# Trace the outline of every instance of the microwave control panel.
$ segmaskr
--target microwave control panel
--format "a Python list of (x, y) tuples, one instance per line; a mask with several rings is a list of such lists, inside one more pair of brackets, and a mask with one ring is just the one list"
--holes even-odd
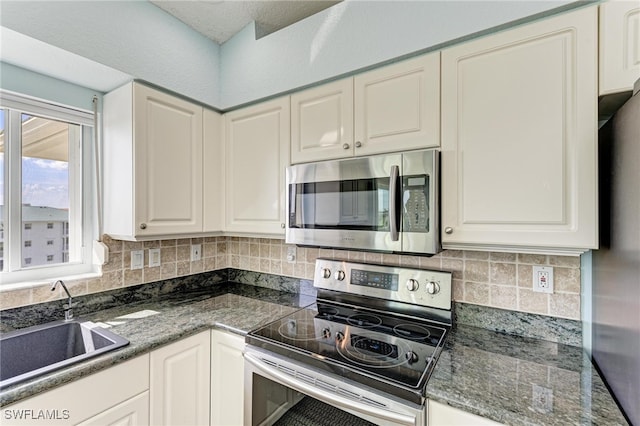
[(418, 232), (425, 233), (429, 232), (429, 175), (415, 175), (413, 176), (405, 176), (403, 179), (403, 232)]

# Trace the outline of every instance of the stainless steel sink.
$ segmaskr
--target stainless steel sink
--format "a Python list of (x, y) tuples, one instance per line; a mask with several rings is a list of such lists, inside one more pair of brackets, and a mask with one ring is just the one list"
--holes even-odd
[(0, 389), (8, 386), (99, 355), (127, 345), (129, 341), (108, 330), (87, 321), (74, 320), (72, 321), (59, 321), (9, 332), (0, 336)]

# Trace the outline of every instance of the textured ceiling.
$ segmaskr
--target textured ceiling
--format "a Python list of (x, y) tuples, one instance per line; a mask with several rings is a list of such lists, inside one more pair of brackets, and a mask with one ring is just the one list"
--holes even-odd
[(276, 0), (247, 1), (237, 0), (216, 1), (212, 0), (151, 0), (152, 3), (207, 37), (220, 44), (226, 41), (252, 21), (256, 21), (257, 38), (267, 35), (327, 8), (342, 0), (290, 0), (286, 1)]

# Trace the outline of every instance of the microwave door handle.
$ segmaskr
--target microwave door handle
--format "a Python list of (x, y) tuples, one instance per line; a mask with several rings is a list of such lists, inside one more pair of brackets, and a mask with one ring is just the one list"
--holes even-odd
[(389, 194), (389, 215), (390, 227), (391, 241), (399, 241), (399, 223), (398, 225), (399, 212), (397, 207), (399, 194), (398, 188), (399, 170), (399, 166), (393, 165), (390, 172)]

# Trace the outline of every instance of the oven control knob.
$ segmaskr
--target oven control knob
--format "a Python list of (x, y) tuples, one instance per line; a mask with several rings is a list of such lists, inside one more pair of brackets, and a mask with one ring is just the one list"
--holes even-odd
[(337, 332), (336, 335), (336, 341), (339, 342), (343, 341), (345, 337), (343, 332)]
[(419, 288), (419, 284), (417, 280), (413, 279), (409, 279), (406, 283), (406, 287), (408, 291), (415, 291)]
[(322, 337), (326, 339), (330, 338), (331, 336), (331, 332), (329, 328), (327, 326), (326, 328), (322, 329)]
[(418, 355), (411, 351), (410, 351), (405, 354), (405, 358), (406, 358), (408, 363), (411, 364), (412, 364), (418, 361)]
[(331, 277), (331, 272), (329, 268), (322, 268), (321, 273), (322, 278), (327, 279)]
[(343, 281), (345, 278), (345, 272), (341, 270), (337, 271), (336, 271), (334, 275), (334, 278), (339, 281)]
[(426, 289), (427, 293), (433, 295), (437, 294), (440, 290), (440, 286), (439, 286), (438, 282), (431, 281), (426, 284)]

